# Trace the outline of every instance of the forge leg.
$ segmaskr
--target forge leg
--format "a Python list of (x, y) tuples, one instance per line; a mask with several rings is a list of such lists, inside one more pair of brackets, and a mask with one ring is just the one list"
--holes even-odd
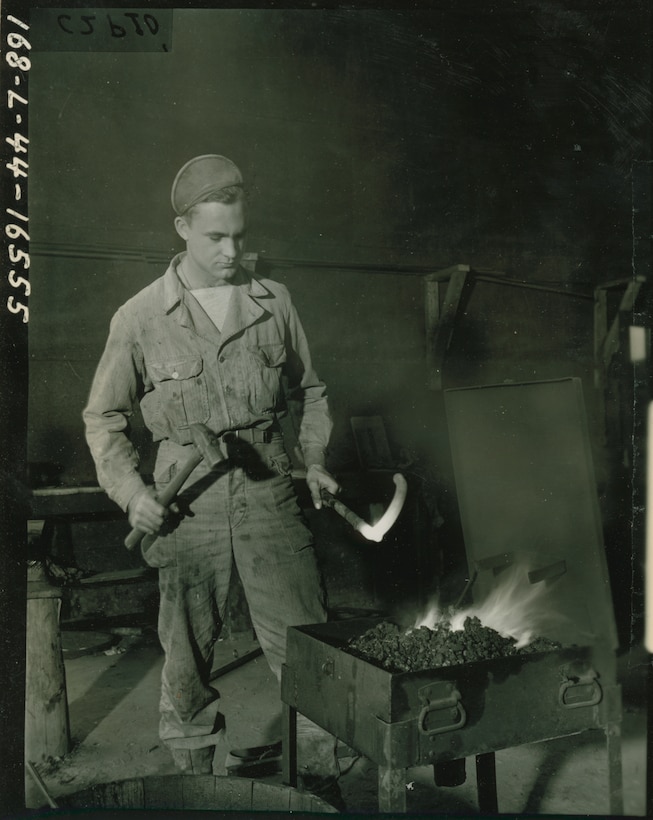
[(282, 709), (282, 777), (284, 784), (296, 788), (297, 784), (297, 710), (293, 707), (283, 702)]
[(622, 763), (621, 734), (621, 722), (607, 723), (605, 728), (607, 755), (609, 799), (609, 815), (614, 816), (623, 816), (623, 786)]
[(483, 814), (498, 814), (498, 808), (495, 759), (495, 754), (492, 752), (476, 755), (477, 792), (478, 792), (479, 813)]
[(380, 765), (378, 771), (378, 801), (380, 813), (406, 813), (406, 776), (407, 770), (404, 768), (394, 768)]

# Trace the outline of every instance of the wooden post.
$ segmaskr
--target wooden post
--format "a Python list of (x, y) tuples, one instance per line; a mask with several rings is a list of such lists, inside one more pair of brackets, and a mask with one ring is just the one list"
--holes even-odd
[(27, 597), (25, 744), (25, 758), (32, 763), (39, 763), (51, 757), (63, 757), (70, 749), (70, 739), (68, 705), (59, 623), (62, 593), (59, 589), (43, 582), (29, 582)]
[[(427, 372), (428, 388), (441, 391), (443, 384), (443, 374), (445, 355), (451, 339), (463, 292), (470, 270), (470, 266), (460, 264), (425, 277), (425, 304)], [(440, 282), (449, 280), (441, 309), (440, 305)]]
[[(618, 389), (619, 385), (615, 377), (609, 374), (614, 357), (621, 353), (623, 329), (628, 319), (632, 320), (633, 310), (646, 279), (640, 275), (632, 279), (622, 279), (605, 283), (594, 289), (594, 383), (597, 394), (597, 406), (603, 446), (609, 446), (620, 436), (621, 418), (609, 418), (607, 396)], [(609, 322), (608, 292), (623, 289), (619, 305), (611, 322)], [(613, 402), (618, 408), (619, 402)]]

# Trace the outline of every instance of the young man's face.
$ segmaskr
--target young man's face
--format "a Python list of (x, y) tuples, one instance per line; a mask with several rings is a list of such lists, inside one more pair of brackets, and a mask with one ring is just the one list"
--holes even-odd
[(192, 287), (208, 287), (227, 283), (235, 276), (244, 251), (244, 243), (246, 228), (246, 215), (242, 200), (230, 204), (211, 202), (201, 203), (194, 208), (191, 219), (179, 217), (175, 220), (175, 226), (180, 236), (186, 241), (187, 251), (185, 270)]

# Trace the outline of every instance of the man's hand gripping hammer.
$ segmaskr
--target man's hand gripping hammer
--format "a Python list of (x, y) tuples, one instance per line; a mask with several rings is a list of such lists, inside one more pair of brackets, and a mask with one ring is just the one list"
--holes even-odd
[[(225, 458), (220, 449), (218, 438), (203, 424), (190, 424), (190, 431), (194, 446), (190, 456), (182, 465), (170, 482), (157, 497), (158, 501), (165, 509), (169, 509), (175, 498), (190, 475), (203, 460), (212, 468)], [(141, 530), (133, 528), (124, 541), (125, 545), (130, 550), (135, 548), (146, 534)]]

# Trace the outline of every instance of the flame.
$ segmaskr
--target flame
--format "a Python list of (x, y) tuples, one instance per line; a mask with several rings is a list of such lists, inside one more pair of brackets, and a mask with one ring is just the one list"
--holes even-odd
[(541, 635), (538, 631), (538, 624), (542, 624), (543, 613), (547, 610), (542, 604), (547, 593), (546, 584), (530, 584), (524, 573), (517, 567), (510, 572), (502, 583), (492, 589), (486, 599), (481, 602), (459, 610), (449, 611), (442, 609), (437, 600), (432, 601), (423, 615), (416, 619), (414, 628), (425, 626), (432, 629), (442, 621), (449, 621), (452, 631), (463, 630), (466, 617), (477, 617), (484, 626), (493, 629), (504, 637), (515, 639), (517, 648), (522, 648)]

